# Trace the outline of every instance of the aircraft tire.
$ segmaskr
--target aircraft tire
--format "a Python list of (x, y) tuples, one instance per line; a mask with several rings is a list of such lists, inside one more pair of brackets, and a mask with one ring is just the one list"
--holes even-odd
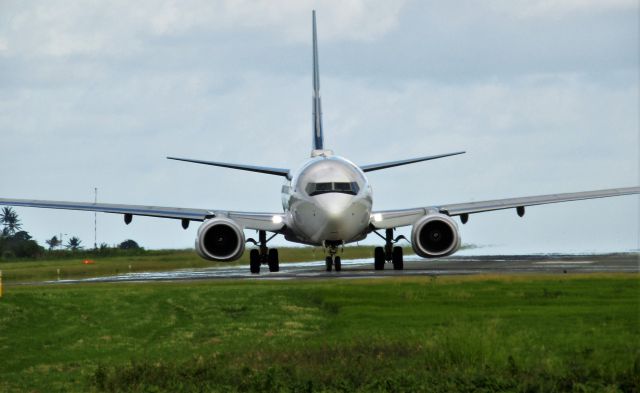
[(258, 250), (253, 248), (250, 252), (250, 270), (252, 274), (259, 274), (260, 272), (260, 254)]
[(326, 270), (327, 272), (331, 272), (332, 271), (332, 267), (333, 263), (332, 259), (329, 255), (325, 260), (326, 266)]
[(278, 272), (279, 270), (279, 257), (278, 250), (276, 249), (269, 249), (268, 254), (268, 264), (270, 272)]
[(382, 247), (376, 247), (374, 250), (374, 269), (377, 270), (384, 270), (385, 259), (385, 255), (384, 250)]
[(341, 258), (337, 256), (334, 259), (334, 267), (336, 272), (342, 271), (341, 270)]
[(394, 247), (392, 253), (392, 261), (394, 269), (395, 270), (403, 270), (404, 267), (403, 262), (403, 249), (400, 247)]

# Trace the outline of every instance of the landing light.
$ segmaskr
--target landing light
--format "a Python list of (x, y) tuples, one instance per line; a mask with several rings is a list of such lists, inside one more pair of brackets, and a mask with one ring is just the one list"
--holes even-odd
[(272, 222), (275, 224), (279, 224), (283, 222), (283, 220), (282, 216), (277, 215), (273, 215), (275, 216), (272, 216)]
[(379, 222), (383, 220), (382, 214), (378, 213), (377, 213), (373, 215), (373, 218), (375, 222)]

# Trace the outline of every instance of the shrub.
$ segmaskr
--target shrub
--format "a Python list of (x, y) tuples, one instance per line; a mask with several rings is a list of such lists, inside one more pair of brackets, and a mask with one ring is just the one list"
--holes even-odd
[(128, 239), (119, 244), (118, 248), (128, 250), (136, 250), (141, 248), (138, 244), (138, 243), (131, 239)]

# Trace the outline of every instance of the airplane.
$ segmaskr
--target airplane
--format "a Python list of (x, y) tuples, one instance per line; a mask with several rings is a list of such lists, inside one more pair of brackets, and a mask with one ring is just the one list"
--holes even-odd
[[(279, 257), (277, 248), (268, 248), (268, 242), (278, 235), (283, 235), (286, 240), (297, 243), (323, 247), (326, 253), (325, 264), (327, 271), (341, 271), (341, 251), (344, 245), (360, 241), (373, 233), (382, 238), (385, 244), (374, 248), (374, 270), (383, 270), (388, 262), (397, 270), (404, 270), (403, 249), (395, 244), (402, 240), (409, 241), (415, 253), (423, 258), (439, 258), (454, 254), (462, 244), (459, 229), (454, 217), (458, 217), (463, 224), (467, 223), (471, 214), (513, 208), (521, 218), (527, 206), (636, 194), (640, 193), (640, 187), (631, 187), (450, 204), (381, 211), (373, 210), (372, 189), (366, 173), (466, 153), (462, 151), (373, 164), (358, 165), (326, 148), (324, 144), (320, 90), (316, 14), (312, 11), (313, 110), (312, 145), (311, 156), (298, 170), (174, 157), (168, 159), (278, 176), (285, 178), (281, 193), (283, 212), (259, 213), (204, 209), (20, 199), (0, 199), (0, 205), (88, 211), (123, 214), (125, 224), (130, 224), (134, 216), (147, 216), (180, 220), (183, 228), (187, 229), (191, 221), (203, 222), (198, 229), (195, 244), (196, 252), (206, 260), (231, 262), (243, 256), (247, 242), (258, 247), (250, 250), (250, 273), (259, 274), (262, 265), (267, 265), (271, 272), (279, 272)], [(394, 237), (395, 229), (411, 225), (410, 241), (403, 236)], [(244, 230), (257, 230), (258, 240), (245, 238)]]

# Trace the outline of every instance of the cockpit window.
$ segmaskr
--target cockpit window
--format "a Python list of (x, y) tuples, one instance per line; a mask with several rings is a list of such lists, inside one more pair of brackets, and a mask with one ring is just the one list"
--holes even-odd
[(358, 184), (355, 182), (326, 182), (324, 183), (309, 183), (306, 188), (307, 193), (311, 196), (313, 196), (325, 193), (343, 193), (353, 195), (357, 195), (359, 188)]

